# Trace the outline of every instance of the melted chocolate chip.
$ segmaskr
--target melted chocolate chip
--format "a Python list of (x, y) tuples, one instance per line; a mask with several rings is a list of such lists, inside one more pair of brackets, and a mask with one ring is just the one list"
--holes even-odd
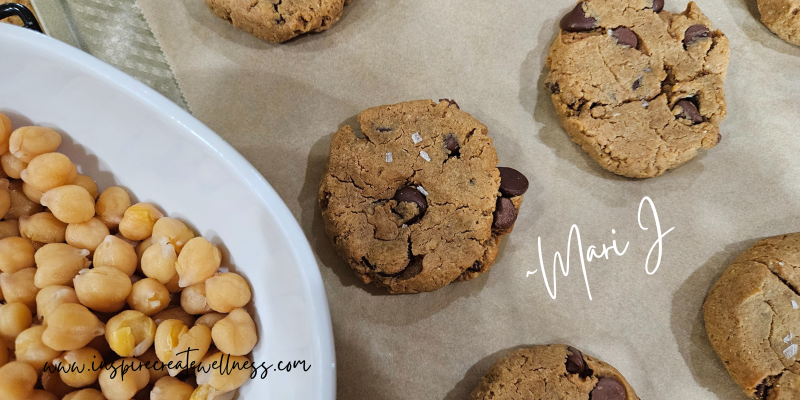
[(694, 25), (685, 30), (685, 36), (683, 40), (684, 48), (688, 49), (690, 45), (704, 38), (708, 38), (710, 35), (710, 29), (703, 25)]
[(418, 216), (407, 222), (411, 222), (415, 221), (423, 215), (427, 208), (427, 201), (424, 195), (419, 190), (412, 186), (407, 186), (400, 189), (395, 193), (394, 198), (398, 203), (407, 203), (416, 204), (419, 211)]
[(546, 82), (545, 85), (548, 90), (553, 94), (559, 94), (560, 92), (560, 87), (558, 83), (556, 82)]
[(369, 269), (374, 271), (375, 270), (375, 266), (370, 263), (367, 259), (366, 257), (362, 257), (362, 261)]
[(632, 86), (632, 90), (634, 90), (634, 91), (640, 87), (641, 87), (642, 81), (642, 77), (640, 77), (635, 81), (633, 82)]
[(769, 389), (766, 384), (763, 381), (762, 383), (756, 386), (755, 391), (756, 398), (760, 400), (766, 400), (768, 395), (768, 391)]
[(687, 99), (683, 99), (676, 103), (676, 107), (681, 107), (682, 111), (677, 115), (679, 118), (683, 118), (689, 120), (694, 124), (697, 124), (703, 122), (703, 118), (694, 103)]
[(460, 109), (459, 105), (457, 104), (455, 100), (445, 99), (439, 99), (439, 102), (445, 101), (449, 103), (451, 104), (449, 105), (453, 105), (458, 109)]
[(387, 128), (381, 127), (375, 129), (379, 132), (386, 133), (384, 132), (388, 132), (394, 130), (391, 128), (385, 127)]
[(590, 16), (587, 17), (583, 8), (586, 2), (582, 2), (577, 4), (575, 8), (568, 13), (561, 19), (560, 24), (561, 29), (570, 32), (578, 32), (591, 30), (595, 28), (597, 21), (596, 19)]
[(653, 0), (653, 4), (651, 8), (653, 11), (657, 13), (663, 10), (664, 4), (664, 0)]
[(526, 177), (518, 171), (514, 169), (506, 167), (498, 167), (501, 180), (499, 190), (504, 196), (509, 197), (519, 196), (525, 193), (529, 187), (529, 183)]
[(590, 400), (625, 400), (627, 397), (627, 393), (623, 384), (615, 378), (611, 377), (604, 377), (599, 379), (593, 390), (590, 393)]
[(568, 351), (572, 354), (568, 354), (566, 362), (566, 369), (569, 373), (574, 374), (580, 374), (584, 372), (586, 365), (582, 353), (578, 350), (572, 347), (568, 347)]
[(505, 230), (511, 228), (514, 224), (517, 218), (517, 211), (510, 199), (503, 197), (499, 197), (496, 204), (496, 209), (493, 214), (494, 221), (493, 224), (493, 228), (501, 230)]
[(470, 271), (476, 272), (480, 272), (482, 268), (482, 263), (479, 261), (475, 261), (475, 263), (470, 267), (467, 269)]
[(452, 134), (446, 138), (444, 143), (446, 148), (451, 154), (455, 154), (459, 152), (460, 148), (457, 138), (453, 135)]
[(638, 38), (633, 31), (626, 27), (618, 27), (618, 28), (611, 30), (611, 36), (616, 39), (617, 44), (621, 46), (628, 46), (634, 49), (638, 47)]

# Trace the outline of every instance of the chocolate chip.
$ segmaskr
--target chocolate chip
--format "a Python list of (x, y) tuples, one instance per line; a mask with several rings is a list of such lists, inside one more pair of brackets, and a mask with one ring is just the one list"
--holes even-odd
[(419, 190), (412, 186), (407, 186), (400, 189), (395, 193), (394, 198), (398, 203), (403, 202), (412, 203), (416, 204), (419, 210), (420, 217), (427, 209), (427, 201), (425, 197)]
[(590, 393), (590, 400), (625, 400), (627, 397), (627, 393), (623, 384), (615, 378), (611, 377), (604, 377), (599, 379), (593, 390)]
[(503, 197), (499, 197), (496, 204), (496, 209), (493, 214), (494, 221), (493, 224), (493, 228), (501, 230), (505, 230), (511, 228), (514, 224), (517, 218), (517, 211), (510, 199)]
[(384, 128), (380, 127), (375, 129), (379, 132), (388, 132), (394, 130), (391, 128)]
[(458, 153), (460, 149), (460, 147), (457, 138), (453, 135), (449, 135), (445, 140), (445, 146), (447, 150), (451, 153)]
[(643, 77), (639, 77), (636, 81), (633, 82), (632, 86), (632, 90), (634, 90), (634, 91), (640, 87), (641, 87)]
[(590, 16), (587, 17), (583, 8), (586, 2), (582, 2), (577, 4), (575, 8), (568, 13), (561, 19), (560, 24), (561, 29), (570, 32), (579, 32), (592, 30), (596, 25), (597, 20)]
[(618, 45), (624, 46), (628, 46), (634, 49), (638, 47), (638, 38), (634, 32), (628, 28), (624, 27), (620, 27), (611, 30), (611, 36), (616, 39)]
[(683, 118), (689, 120), (694, 124), (697, 124), (703, 122), (703, 118), (694, 103), (687, 99), (683, 99), (676, 103), (676, 107), (681, 107), (682, 111), (678, 115), (679, 118)]
[(664, 0), (653, 0), (653, 4), (651, 8), (653, 11), (657, 13), (663, 10), (664, 4)]
[(453, 105), (458, 109), (460, 109), (459, 105), (457, 104), (455, 100), (445, 99), (439, 99), (439, 102), (445, 101), (449, 103), (451, 104), (449, 105)]
[(501, 180), (499, 190), (503, 195), (508, 197), (519, 196), (525, 193), (529, 187), (529, 183), (526, 177), (518, 171), (514, 169), (506, 167), (498, 167), (500, 174), (500, 178)]
[(756, 386), (755, 391), (756, 398), (760, 400), (765, 400), (767, 399), (768, 391), (769, 387), (768, 389), (767, 385), (763, 382)]
[(368, 261), (366, 257), (362, 257), (362, 261), (369, 269), (374, 271), (376, 269), (374, 265), (373, 265)]
[(560, 92), (560, 88), (558, 83), (556, 82), (546, 82), (545, 85), (548, 90), (553, 94), (559, 94)]
[(480, 272), (482, 268), (482, 263), (479, 261), (475, 261), (475, 263), (470, 267), (467, 269), (470, 271), (476, 272)]
[(566, 369), (569, 373), (574, 374), (580, 374), (584, 372), (586, 365), (582, 353), (578, 350), (570, 346), (566, 349), (572, 354), (568, 354), (566, 362)]
[(692, 44), (697, 41), (710, 36), (710, 30), (706, 26), (702, 25), (694, 25), (685, 30), (685, 36), (683, 40), (684, 48), (687, 49)]

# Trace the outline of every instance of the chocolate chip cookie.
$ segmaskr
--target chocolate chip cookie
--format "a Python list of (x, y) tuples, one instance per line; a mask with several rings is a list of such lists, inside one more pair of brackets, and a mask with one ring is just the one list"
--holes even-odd
[(786, 41), (793, 44), (800, 45), (800, 0), (758, 0), (757, 4), (761, 17), (762, 22), (773, 32), (781, 38)]
[(738, 257), (724, 272), (712, 288), (704, 304), (705, 325), (711, 344), (723, 362), (734, 381), (741, 386), (747, 396), (755, 399), (784, 400), (800, 398), (800, 367), (798, 350), (800, 326), (800, 232), (762, 240)]
[(521, 349), (498, 361), (494, 364), (471, 395), (470, 400), (608, 400), (638, 400), (637, 395), (625, 379), (615, 368), (604, 362), (582, 354), (579, 350), (565, 345), (555, 344)]
[(453, 101), (444, 99), (437, 102), (423, 100), (370, 108), (358, 115), (361, 132), (355, 132), (352, 126), (344, 126), (332, 137), (328, 166), (320, 184), (319, 199), (326, 230), (338, 252), (364, 282), (387, 288), (392, 293), (412, 293), (436, 290), (454, 281), (471, 279), (489, 270), (497, 255), (501, 237), (512, 230), (529, 181), (515, 169), (497, 167), (498, 159), (486, 126), (464, 111)]
[(321, 32), (328, 29), (339, 20), (342, 15), (343, 8), (351, 0), (206, 0), (207, 5), (214, 14), (230, 23), (234, 26), (256, 37), (276, 43), (283, 42), (305, 33), (312, 32)]
[(691, 1), (684, 13), (676, 14), (663, 10), (663, 0), (586, 0), (577, 4), (560, 22), (560, 33), (550, 48), (546, 64), (549, 69), (546, 85), (562, 124), (573, 140), (604, 168), (619, 175), (636, 178), (647, 178), (657, 176), (694, 158), (700, 150), (712, 148), (720, 142), (719, 124), (727, 117), (723, 88), (730, 53), (728, 40)]

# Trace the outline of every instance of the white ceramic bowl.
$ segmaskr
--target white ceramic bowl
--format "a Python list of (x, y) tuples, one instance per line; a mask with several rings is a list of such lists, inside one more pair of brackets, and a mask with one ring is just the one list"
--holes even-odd
[(280, 361), (305, 360), (308, 372), (296, 369), (290, 372), (270, 371), (266, 379), (257, 378), (245, 384), (238, 397), (245, 399), (278, 399), (329, 400), (335, 398), (335, 361), (332, 331), (328, 307), (317, 264), (307, 241), (290, 211), (261, 175), (237, 152), (203, 124), (150, 88), (82, 51), (35, 32), (0, 23), (0, 112), (8, 114), (15, 126), (33, 124), (53, 127), (66, 135), (61, 149), (77, 164), (82, 172), (93, 177), (101, 188), (116, 184), (128, 188), (138, 201), (154, 202), (170, 215), (188, 222), (203, 236), (220, 246), (225, 254), (223, 262), (244, 275), (251, 282), (260, 339), (254, 353), (256, 363), (276, 364)]

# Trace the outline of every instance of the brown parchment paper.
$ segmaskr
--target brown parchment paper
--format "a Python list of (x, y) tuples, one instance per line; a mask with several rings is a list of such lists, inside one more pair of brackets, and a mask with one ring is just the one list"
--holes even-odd
[[(561, 16), (575, 4), (571, 1), (353, 0), (341, 21), (328, 31), (276, 45), (253, 38), (212, 15), (201, 0), (139, 0), (195, 115), (238, 149), (266, 176), (298, 219), (317, 255), (332, 311), (338, 366), (338, 399), (464, 399), (493, 362), (521, 345), (566, 342), (612, 364), (625, 375), (642, 399), (745, 399), (709, 346), (700, 309), (709, 287), (736, 256), (761, 238), (800, 230), (800, 48), (780, 41), (759, 22), (755, 0), (698, 0), (700, 7), (731, 39), (732, 58), (725, 88), (729, 110), (719, 146), (673, 172), (644, 182), (619, 178), (599, 168), (563, 131), (543, 86), (545, 57)], [(450, 97), (489, 127), (502, 164), (525, 172), (532, 182), (514, 232), (504, 240), (499, 259), (489, 274), (427, 294), (391, 296), (361, 284), (337, 256), (324, 232), (316, 196), (332, 133), (366, 107), (409, 100)], [(556, 299), (552, 299), (542, 277), (537, 241), (541, 237), (543, 262), (553, 291), (553, 254), (566, 250), (571, 225), (578, 225), (583, 247), (630, 243), (624, 255), (586, 261), (586, 272), (593, 300), (589, 299), (577, 251), (573, 250), (569, 275), (557, 274)], [(645, 195), (654, 201), (663, 233), (674, 227), (664, 238), (660, 266), (652, 276), (645, 271), (645, 260), (657, 237), (652, 209), (645, 203), (640, 226), (636, 214)], [(666, 10), (682, 12), (685, 1), (667, 0)], [(659, 250), (655, 249), (649, 267), (652, 271)]]

